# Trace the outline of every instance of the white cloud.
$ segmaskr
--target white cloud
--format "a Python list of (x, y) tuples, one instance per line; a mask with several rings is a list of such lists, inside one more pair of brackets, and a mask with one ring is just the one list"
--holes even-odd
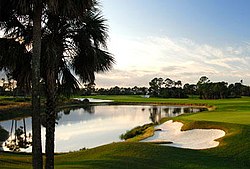
[(205, 75), (214, 81), (220, 81), (224, 80), (233, 83), (242, 79), (244, 79), (246, 84), (250, 84), (250, 69), (248, 65), (250, 62), (250, 43), (246, 42), (243, 43), (239, 46), (229, 46), (217, 47), (206, 44), (200, 44), (196, 43), (190, 39), (180, 38), (182, 39), (175, 39), (168, 37), (155, 37), (137, 38), (117, 37), (113, 37), (109, 45), (110, 52), (114, 54), (117, 64), (115, 65), (113, 70), (108, 73), (98, 74), (96, 83), (98, 87), (106, 87), (118, 85), (119, 86), (148, 86), (148, 82), (155, 77), (171, 78), (174, 80), (181, 80), (185, 83), (196, 83), (201, 76)]

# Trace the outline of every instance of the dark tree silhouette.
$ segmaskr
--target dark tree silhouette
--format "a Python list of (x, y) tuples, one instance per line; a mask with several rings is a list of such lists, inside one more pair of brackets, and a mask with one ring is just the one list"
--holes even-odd
[[(79, 76), (82, 82), (88, 82), (93, 83), (95, 79), (95, 73), (107, 71), (110, 69), (114, 61), (112, 55), (106, 51), (107, 29), (106, 21), (101, 14), (96, 2), (94, 1), (80, 1), (44, 1), (47, 3), (46, 8), (43, 8), (42, 25), (42, 39), (41, 76), (45, 87), (46, 103), (46, 168), (54, 168), (54, 136), (56, 115), (56, 103), (59, 92), (63, 93), (72, 91), (78, 88), (79, 84), (78, 80), (73, 76), (72, 72)], [(25, 84), (29, 87), (30, 79), (30, 71), (25, 71), (21, 65), (22, 71), (17, 71), (21, 64), (27, 64), (25, 67), (27, 70), (32, 68), (28, 64), (34, 50), (28, 50), (27, 44), (32, 44), (32, 31), (33, 25), (30, 24), (33, 18), (28, 18), (24, 20), (20, 20), (16, 17), (13, 21), (10, 19), (0, 27), (5, 28), (6, 36), (11, 37), (10, 39), (2, 38), (0, 43), (4, 44), (1, 48), (1, 62), (0, 69), (4, 68), (15, 79), (19, 82), (19, 77), (26, 77)], [(20, 64), (17, 60), (23, 60)], [(14, 27), (12, 21), (16, 24)]]

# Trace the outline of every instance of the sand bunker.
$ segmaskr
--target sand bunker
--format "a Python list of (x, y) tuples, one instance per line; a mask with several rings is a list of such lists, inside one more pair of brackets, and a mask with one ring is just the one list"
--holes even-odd
[(86, 99), (90, 100), (89, 101), (89, 102), (94, 103), (99, 103), (106, 102), (104, 103), (109, 102), (113, 102), (113, 100), (105, 100), (101, 99), (87, 98), (74, 98), (75, 100), (84, 101)]
[(215, 129), (196, 129), (184, 131), (181, 131), (183, 124), (179, 122), (174, 122), (170, 120), (154, 128), (156, 129), (160, 129), (162, 131), (155, 131), (155, 135), (146, 139), (142, 141), (145, 142), (172, 142), (172, 144), (164, 144), (164, 145), (183, 148), (194, 149), (206, 149), (215, 147), (219, 145), (219, 142), (214, 140), (222, 137), (226, 134), (223, 130)]

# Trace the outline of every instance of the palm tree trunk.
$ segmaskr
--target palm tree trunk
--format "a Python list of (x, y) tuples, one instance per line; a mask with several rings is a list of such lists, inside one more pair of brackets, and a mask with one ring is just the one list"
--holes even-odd
[(48, 70), (47, 69), (46, 90), (46, 95), (47, 99), (46, 104), (46, 147), (46, 169), (54, 169), (54, 154), (55, 142), (54, 144), (55, 136), (55, 132), (56, 112), (56, 90), (57, 92), (56, 83), (56, 74), (54, 70), (52, 69)]
[[(46, 116), (47, 123), (46, 130), (46, 169), (54, 169), (54, 152), (55, 142), (54, 144), (55, 136), (55, 113), (52, 109)], [(50, 107), (52, 108), (52, 104), (51, 103)]]
[(40, 83), (39, 85), (40, 77), (40, 66), (41, 44), (41, 25), (42, 5), (42, 1), (40, 0), (36, 0), (34, 3), (33, 28), (33, 46), (32, 67), (32, 158), (33, 168), (36, 169), (42, 169), (43, 167), (42, 153), (41, 138), (41, 131), (40, 110)]

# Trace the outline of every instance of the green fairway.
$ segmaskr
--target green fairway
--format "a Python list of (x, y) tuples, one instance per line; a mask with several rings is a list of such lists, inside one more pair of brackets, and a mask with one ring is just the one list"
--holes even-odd
[[(64, 154), (56, 155), (55, 160), (55, 168), (62, 169), (74, 168), (115, 169), (131, 169), (129, 168), (156, 169), (172, 168), (203, 169), (215, 168), (222, 169), (246, 169), (250, 168), (250, 98), (246, 97), (237, 99), (209, 100), (191, 99), (171, 99), (145, 98), (138, 96), (96, 96), (93, 98), (110, 99), (116, 102), (130, 104), (134, 103), (167, 104), (196, 105), (203, 106), (209, 106), (212, 110), (194, 114), (188, 114), (173, 118), (175, 120), (181, 121), (185, 124), (183, 128), (185, 130), (196, 128), (217, 128), (222, 129), (226, 132), (226, 136), (219, 140), (220, 144), (218, 147), (205, 150), (192, 150), (156, 145), (145, 143), (131, 142), (115, 143), (99, 147), (92, 149)], [(22, 154), (5, 153), (1, 152), (0, 155), (0, 168), (31, 168), (31, 156)]]

